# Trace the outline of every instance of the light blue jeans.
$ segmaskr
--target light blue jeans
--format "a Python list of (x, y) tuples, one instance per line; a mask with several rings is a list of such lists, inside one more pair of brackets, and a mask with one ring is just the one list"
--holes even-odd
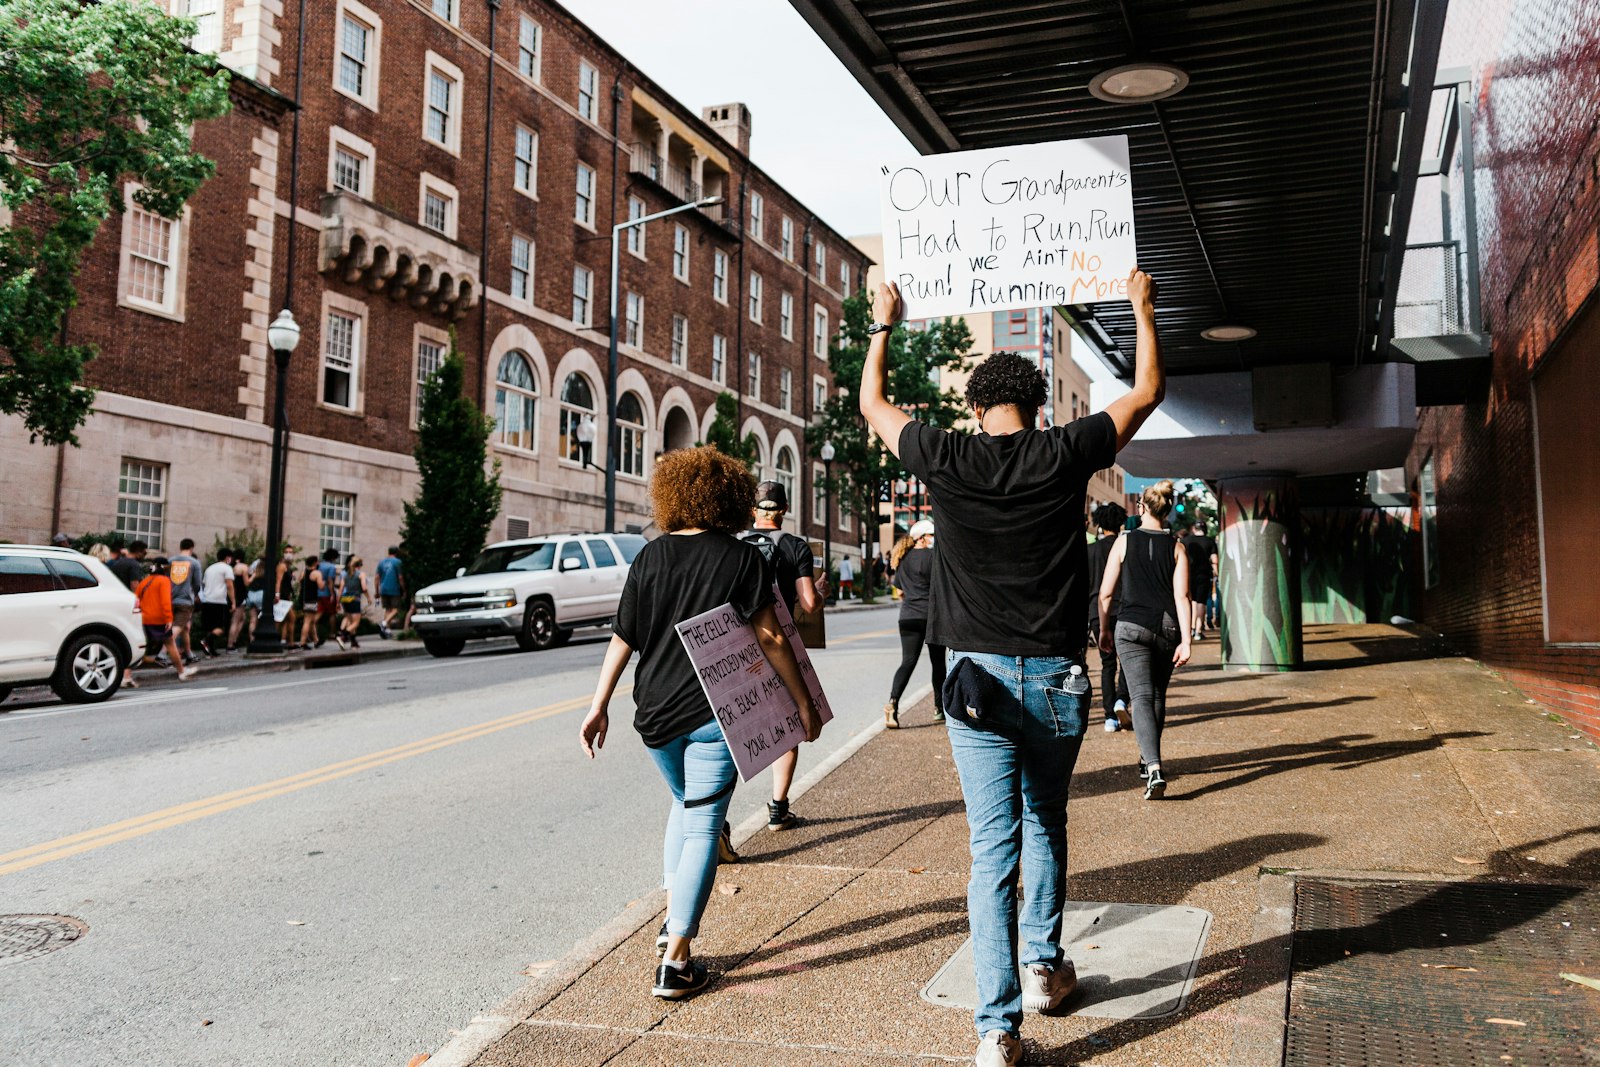
[[(1080, 661), (1065, 657), (1015, 657), (950, 650), (945, 704), (947, 728), (967, 810), (972, 860), (968, 904), (979, 1004), (974, 1017), (979, 1035), (998, 1029), (1019, 1034), (1022, 1017), (1019, 965), (1058, 964), (1064, 956), (1060, 944), (1066, 886), (1068, 788), (1085, 728), (1091, 695), (1066, 691), (1070, 669)], [(1025, 889), (1020, 914), (1016, 897), (1019, 875)]]
[[(674, 798), (663, 842), (663, 884), (670, 894), (667, 926), (669, 934), (694, 938), (713, 886), (718, 858), (718, 841), (730, 803), (736, 774), (734, 761), (715, 719), (659, 748), (648, 749)], [(720, 794), (708, 803), (693, 803)]]

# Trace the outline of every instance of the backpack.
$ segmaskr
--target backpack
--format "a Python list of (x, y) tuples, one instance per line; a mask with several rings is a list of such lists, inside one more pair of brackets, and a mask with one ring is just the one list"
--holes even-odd
[(747, 530), (737, 535), (739, 539), (756, 547), (766, 561), (787, 607), (792, 613), (795, 596), (795, 584), (799, 577), (788, 560), (778, 552), (779, 539), (790, 535), (780, 530)]

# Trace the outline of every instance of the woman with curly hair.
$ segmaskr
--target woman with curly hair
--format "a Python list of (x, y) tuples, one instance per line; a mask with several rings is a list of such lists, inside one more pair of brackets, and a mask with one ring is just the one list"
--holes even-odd
[(675, 627), (681, 621), (728, 603), (753, 625), (765, 655), (799, 707), (806, 740), (816, 740), (822, 723), (774, 609), (773, 579), (759, 550), (734, 536), (748, 524), (755, 502), (753, 481), (744, 465), (709, 446), (669, 452), (656, 462), (651, 489), (656, 524), (665, 534), (646, 545), (631, 564), (590, 711), (580, 727), (580, 743), (591, 760), (603, 746), (609, 726), (608, 705), (624, 669), (636, 649), (640, 656), (633, 693), (636, 706), (634, 724), (668, 786), (672, 800), (663, 847), (664, 886), (669, 892), (668, 916), (658, 935), (657, 948), (664, 955), (654, 975), (653, 996), (677, 1000), (693, 995), (710, 981), (706, 968), (689, 954), (713, 885), (721, 833), (737, 777), (735, 764)]
[[(907, 536), (897, 542), (891, 552), (891, 563), (895, 571), (894, 583), (902, 592), (898, 625), (902, 650), (902, 660), (892, 680), (890, 698), (883, 710), (886, 728), (899, 729), (899, 702), (920, 659), (927, 636), (935, 523), (923, 518), (912, 525)], [(946, 649), (936, 644), (927, 644), (931, 661), (935, 721), (943, 721), (942, 690), (946, 674)]]

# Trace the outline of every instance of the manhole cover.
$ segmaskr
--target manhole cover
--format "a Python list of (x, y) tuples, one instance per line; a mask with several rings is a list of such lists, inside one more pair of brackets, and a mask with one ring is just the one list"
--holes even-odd
[(68, 916), (52, 915), (10, 914), (0, 916), (0, 965), (19, 962), (37, 957), (67, 946), (87, 932), (88, 926), (80, 920)]
[(1297, 881), (1285, 1067), (1418, 1067), (1517, 1064), (1523, 1067), (1574, 1067), (1600, 1062), (1600, 1042), (1594, 1027), (1596, 993), (1561, 979), (1563, 971), (1600, 976), (1600, 889), (1576, 886), (1462, 882), (1351, 882)]

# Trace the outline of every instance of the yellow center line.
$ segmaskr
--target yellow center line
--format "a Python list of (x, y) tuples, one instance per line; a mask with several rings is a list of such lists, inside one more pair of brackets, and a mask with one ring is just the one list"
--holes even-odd
[(878, 637), (893, 635), (898, 633), (898, 629), (880, 629), (882, 630), (871, 631), (828, 642), (830, 648), (857, 641)]
[[(186, 803), (0, 855), (0, 877), (23, 870), (290, 793), (511, 728), (586, 707), (592, 698), (585, 695), (450, 731), (427, 738), (242, 789)], [(632, 688), (628, 686), (617, 689), (620, 694)]]

